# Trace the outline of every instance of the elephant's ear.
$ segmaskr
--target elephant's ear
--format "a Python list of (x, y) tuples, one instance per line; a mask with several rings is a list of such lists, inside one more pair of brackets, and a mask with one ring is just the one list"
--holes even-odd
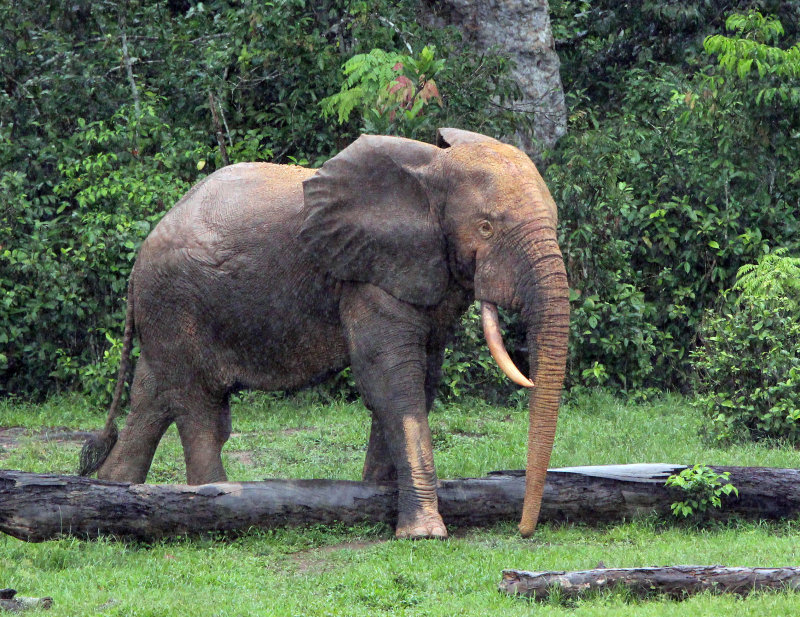
[(318, 172), (303, 183), (305, 206), (300, 235), (307, 251), (336, 278), (348, 281), (368, 282), (379, 286), (397, 298), (417, 305), (436, 305), (447, 287), (449, 275), (446, 263), (446, 245), (439, 223), (431, 177), (430, 164), (440, 150), (434, 146), (403, 138), (364, 135), (322, 166)]
[(502, 142), (490, 137), (477, 133), (460, 129), (450, 128), (441, 128), (437, 130), (437, 144), (441, 149), (463, 144), (488, 143), (501, 144)]

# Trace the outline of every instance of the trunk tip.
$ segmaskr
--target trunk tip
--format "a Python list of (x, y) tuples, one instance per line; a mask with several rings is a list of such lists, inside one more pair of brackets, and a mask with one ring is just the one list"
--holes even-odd
[(519, 524), (518, 528), (521, 536), (524, 538), (528, 538), (533, 535), (536, 528), (536, 521), (529, 523), (524, 521)]

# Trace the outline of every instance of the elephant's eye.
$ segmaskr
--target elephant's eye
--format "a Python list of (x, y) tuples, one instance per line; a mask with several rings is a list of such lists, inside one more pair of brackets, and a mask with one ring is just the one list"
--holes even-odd
[(482, 220), (478, 225), (478, 231), (481, 236), (486, 239), (490, 238), (494, 232), (492, 224), (486, 220)]

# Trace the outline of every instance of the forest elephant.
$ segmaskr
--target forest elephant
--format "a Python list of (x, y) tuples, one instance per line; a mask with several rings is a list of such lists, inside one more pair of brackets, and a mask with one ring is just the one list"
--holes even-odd
[[(226, 481), (220, 452), (231, 431), (229, 395), (241, 389), (284, 390), (315, 383), (349, 366), (372, 420), (363, 473), (365, 481), (398, 481), (397, 537), (446, 537), (447, 531), (438, 510), (432, 443), (428, 417), (440, 378), (446, 339), (460, 316), (473, 300), (481, 301), (484, 333), (493, 356), (509, 377), (530, 389), (526, 489), (520, 531), (527, 537), (535, 528), (552, 447), (565, 369), (569, 320), (568, 283), (556, 232), (557, 208), (534, 163), (519, 149), (483, 135), (457, 129), (439, 129), (437, 146), (397, 137), (363, 135), (318, 169), (263, 163), (241, 163), (222, 168), (198, 183), (167, 213), (142, 244), (130, 278), (122, 358), (116, 390), (104, 429), (83, 446), (80, 474), (118, 481), (144, 483), (159, 440), (172, 422), (177, 424), (190, 485)], [(519, 311), (527, 333), (531, 380), (517, 370), (502, 344), (497, 317), (497, 306)], [(115, 422), (128, 369), (134, 331), (141, 343), (130, 392), (131, 408), (124, 428), (117, 434)]]

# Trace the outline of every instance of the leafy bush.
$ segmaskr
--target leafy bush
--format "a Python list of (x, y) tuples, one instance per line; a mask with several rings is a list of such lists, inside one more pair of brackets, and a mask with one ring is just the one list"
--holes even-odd
[[(733, 284), (739, 267), (760, 257), (770, 245), (800, 249), (799, 182), (800, 156), (796, 136), (800, 130), (800, 108), (787, 104), (768, 104), (760, 94), (766, 88), (782, 88), (788, 94), (796, 84), (796, 74), (782, 69), (758, 75), (755, 62), (746, 80), (729, 74), (702, 45), (706, 35), (724, 27), (717, 2), (690, 2), (679, 5), (646, 2), (642, 7), (601, 0), (597, 3), (551, 2), (570, 109), (569, 131), (551, 155), (545, 177), (560, 208), (560, 239), (573, 292), (569, 385), (603, 382), (608, 386), (628, 390), (646, 387), (690, 389), (693, 370), (689, 358), (706, 310), (717, 305), (719, 295)], [(731, 37), (735, 42), (756, 36), (748, 30), (736, 30)], [(787, 8), (789, 23), (796, 10)]]
[(740, 269), (733, 292), (740, 292), (733, 306), (720, 312), (708, 312), (700, 330), (700, 343), (693, 355), (697, 376), (697, 405), (706, 416), (708, 435), (718, 440), (767, 437), (785, 439), (795, 443), (800, 441), (800, 299), (800, 259), (787, 256), (785, 251), (778, 250), (760, 259), (759, 264), (745, 266)]
[(52, 187), (52, 194), (29, 199), (22, 174), (6, 174), (2, 179), (6, 189), (14, 193), (0, 217), (0, 229), (7, 238), (0, 249), (0, 283), (5, 291), (0, 318), (0, 352), (5, 358), (0, 367), (4, 375), (0, 389), (13, 392), (50, 383), (61, 389), (73, 386), (86, 376), (87, 390), (100, 394), (110, 390), (119, 352), (108, 354), (117, 342), (124, 319), (127, 280), (138, 246), (164, 212), (166, 205), (175, 201), (190, 185), (186, 178), (195, 167), (198, 151), (180, 151), (181, 133), (159, 121), (155, 100), (143, 107), (143, 115), (137, 118), (132, 108), (125, 107), (107, 121), (86, 122), (80, 119), (68, 143), (83, 156), (59, 165), (61, 180)]
[(774, 17), (764, 16), (758, 11), (751, 10), (748, 14), (731, 14), (726, 21), (726, 29), (737, 34), (733, 37), (719, 35), (709, 36), (703, 44), (707, 52), (717, 54), (720, 66), (730, 75), (735, 75), (744, 80), (753, 72), (762, 80), (766, 80), (765, 87), (758, 91), (755, 101), (760, 104), (784, 103), (796, 107), (800, 105), (800, 43), (786, 50), (767, 44), (773, 40), (777, 40), (785, 34), (782, 23)]
[(738, 495), (738, 489), (729, 482), (730, 472), (725, 472), (718, 474), (712, 469), (704, 465), (696, 464), (692, 467), (685, 469), (678, 474), (671, 475), (665, 482), (666, 486), (679, 488), (687, 493), (685, 500), (677, 501), (671, 504), (671, 509), (674, 516), (681, 516), (685, 518), (705, 512), (709, 507), (720, 508), (722, 504), (722, 498), (731, 494)]
[(431, 134), (435, 128), (427, 119), (423, 108), (436, 104), (441, 108), (443, 101), (434, 79), (445, 64), (444, 60), (435, 60), (435, 49), (426, 46), (416, 58), (410, 55), (374, 49), (368, 54), (355, 55), (344, 64), (343, 71), (346, 78), (340, 92), (324, 99), (321, 103), (326, 118), (335, 113), (340, 124), (349, 120), (351, 112), (357, 109), (363, 121), (363, 132), (374, 134), (401, 134), (410, 138), (418, 138), (426, 133)]
[[(505, 375), (491, 356), (484, 338), (480, 315), (479, 303), (475, 302), (467, 310), (455, 328), (453, 339), (445, 350), (440, 389), (440, 395), (446, 399), (452, 400), (467, 395), (483, 397), (494, 403), (507, 403), (522, 397), (527, 397), (527, 392), (512, 383)], [(518, 368), (527, 374), (528, 359), (522, 348), (525, 343), (525, 329), (518, 315), (500, 309), (501, 320), (505, 327), (506, 334), (504, 340), (508, 351)]]

